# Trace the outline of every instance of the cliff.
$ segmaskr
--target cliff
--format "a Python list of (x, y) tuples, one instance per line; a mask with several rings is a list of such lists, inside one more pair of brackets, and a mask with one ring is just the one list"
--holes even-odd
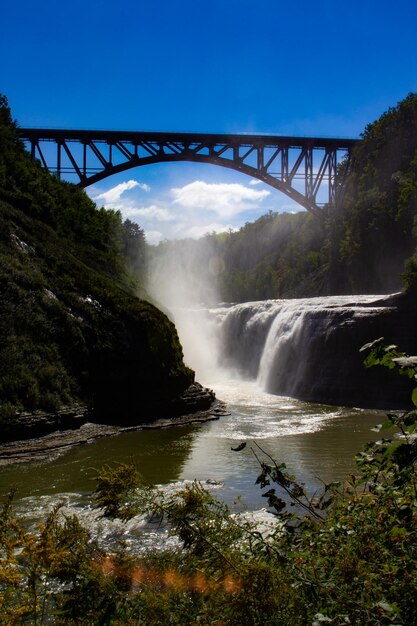
[(388, 297), (370, 296), (338, 296), (322, 298), (262, 301), (237, 305), (229, 309), (222, 322), (222, 334), (223, 363), (227, 366), (239, 369), (242, 375), (257, 379), (262, 388), (271, 393), (295, 397), (306, 401), (340, 405), (388, 409), (409, 407), (411, 400), (412, 381), (382, 367), (364, 368), (365, 355), (359, 351), (363, 345), (382, 336), (388, 344), (397, 344), (399, 349), (409, 354), (417, 354), (417, 337), (415, 330), (417, 315), (415, 300), (411, 294), (396, 294)]
[(213, 394), (203, 390), (195, 391), (193, 372), (184, 365), (182, 349), (174, 326), (166, 316), (153, 305), (134, 294), (139, 289), (126, 269), (122, 252), (124, 226), (119, 213), (98, 209), (82, 190), (58, 180), (33, 163), (17, 138), (5, 98), (0, 98), (0, 440), (25, 436), (25, 415), (31, 436), (37, 432), (34, 423), (39, 425), (39, 434), (91, 420), (116, 424), (140, 424), (161, 417), (177, 415), (207, 408), (213, 401)]

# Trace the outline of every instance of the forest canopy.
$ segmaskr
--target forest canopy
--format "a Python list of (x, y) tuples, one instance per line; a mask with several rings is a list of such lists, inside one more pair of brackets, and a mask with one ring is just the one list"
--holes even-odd
[[(229, 302), (288, 297), (369, 293), (391, 293), (402, 288), (413, 289), (417, 281), (416, 230), (417, 202), (417, 94), (409, 94), (405, 99), (366, 127), (359, 142), (354, 147), (351, 160), (340, 165), (340, 176), (346, 183), (345, 192), (336, 208), (326, 207), (321, 218), (304, 211), (295, 214), (270, 212), (251, 223), (247, 223), (236, 232), (211, 233), (197, 241), (191, 240), (163, 242), (150, 250), (151, 258), (176, 255), (184, 263), (191, 258), (194, 274), (215, 282), (219, 299)], [(218, 272), (212, 272), (212, 258), (217, 259)]]

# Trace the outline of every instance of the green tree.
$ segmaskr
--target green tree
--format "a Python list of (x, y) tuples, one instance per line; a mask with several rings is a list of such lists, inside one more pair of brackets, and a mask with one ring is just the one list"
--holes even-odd
[(123, 253), (129, 267), (133, 271), (135, 275), (143, 276), (146, 268), (146, 240), (144, 231), (136, 222), (126, 219), (123, 223), (122, 235), (123, 249)]

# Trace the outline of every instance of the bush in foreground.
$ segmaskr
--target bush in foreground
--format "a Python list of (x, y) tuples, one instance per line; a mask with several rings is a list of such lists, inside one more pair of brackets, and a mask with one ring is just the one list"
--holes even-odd
[[(4, 624), (128, 624), (306, 625), (411, 625), (417, 623), (415, 596), (417, 589), (417, 494), (416, 473), (417, 443), (413, 435), (417, 425), (417, 410), (398, 415), (388, 415), (387, 422), (376, 427), (389, 435), (371, 444), (357, 456), (358, 477), (350, 476), (343, 485), (336, 483), (325, 485), (321, 494), (311, 499), (285, 467), (264, 453), (255, 443), (253, 449), (260, 465), (259, 484), (275, 517), (269, 534), (261, 533), (248, 515), (236, 516), (197, 482), (171, 496), (143, 483), (133, 465), (106, 467), (98, 474), (94, 500), (104, 517), (127, 520), (141, 512), (166, 523), (179, 541), (177, 549), (150, 552), (135, 558), (123, 548), (106, 553), (74, 517), (61, 517), (57, 507), (36, 534), (28, 533), (13, 515), (10, 497), (5, 504), (0, 520), (0, 613)], [(378, 341), (368, 345), (367, 364), (386, 364), (414, 379), (417, 372), (417, 359), (400, 354), (395, 347)]]

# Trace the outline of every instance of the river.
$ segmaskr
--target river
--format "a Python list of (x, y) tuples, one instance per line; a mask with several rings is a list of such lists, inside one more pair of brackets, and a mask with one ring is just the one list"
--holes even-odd
[[(142, 545), (155, 536), (155, 529), (149, 529), (140, 518), (124, 527), (95, 522), (96, 512), (91, 506), (90, 495), (97, 469), (115, 461), (132, 461), (147, 481), (169, 490), (174, 486), (196, 479), (203, 482), (234, 509), (255, 511), (263, 508), (265, 503), (255, 482), (260, 469), (254, 451), (259, 455), (259, 446), (279, 462), (285, 462), (292, 473), (305, 482), (311, 494), (325, 482), (342, 479), (354, 470), (354, 454), (375, 435), (370, 429), (384, 418), (379, 411), (332, 406), (303, 402), (288, 396), (271, 394), (264, 391), (261, 376), (265, 377), (265, 349), (271, 332), (277, 337), (277, 311), (283, 316), (282, 303), (254, 303), (250, 316), (244, 307), (223, 307), (209, 311), (175, 311), (174, 315), (184, 348), (186, 362), (196, 369), (199, 381), (215, 390), (217, 397), (226, 402), (228, 414), (217, 421), (166, 429), (129, 432), (59, 453), (47, 462), (31, 463), (1, 469), (0, 488), (3, 494), (11, 487), (17, 487), (16, 506), (29, 523), (35, 523), (59, 501), (65, 502), (65, 512), (77, 512), (100, 536), (104, 542), (116, 532), (128, 533), (131, 542), (139, 532)], [(252, 361), (258, 358), (257, 376), (241, 375), (235, 359), (225, 358), (224, 351), (225, 340), (218, 331), (226, 324), (239, 317), (246, 322), (245, 338), (237, 336), (236, 345), (239, 355), (244, 350), (248, 360), (248, 347), (244, 342), (252, 341)], [(306, 300), (304, 306), (291, 304), (293, 311), (305, 311)], [(240, 452), (231, 450), (244, 441), (247, 446)], [(285, 349), (288, 354), (288, 320), (284, 320), (287, 336)], [(291, 333), (300, 333), (293, 321)], [(338, 306), (346, 306), (346, 301), (338, 299)], [(365, 298), (368, 309), (373, 300)], [(223, 351), (223, 364), (218, 361)], [(249, 326), (253, 336), (248, 338)]]

